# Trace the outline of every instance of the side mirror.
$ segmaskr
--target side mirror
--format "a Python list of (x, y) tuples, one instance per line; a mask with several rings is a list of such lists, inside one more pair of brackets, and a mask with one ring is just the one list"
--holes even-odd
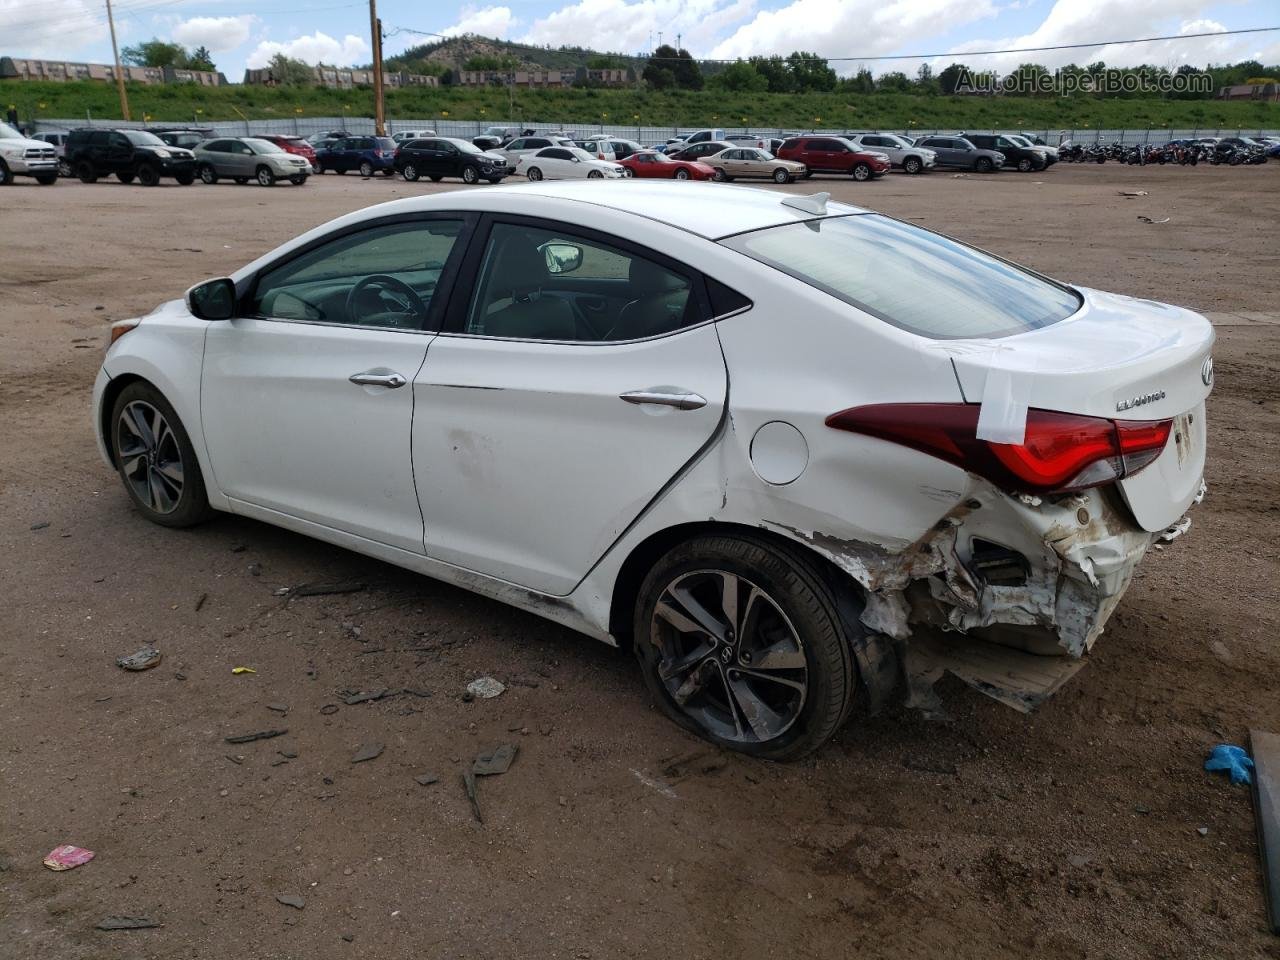
[(236, 313), (237, 298), (234, 284), (228, 277), (209, 280), (190, 288), (185, 295), (187, 309), (195, 317), (208, 321), (230, 320)]
[(583, 261), (584, 252), (582, 248), (576, 245), (565, 242), (548, 241), (537, 248), (543, 253), (548, 273), (553, 274), (562, 274), (571, 272), (579, 268)]
[(581, 159), (576, 156), (572, 156), (574, 157), (571, 157), (572, 162), (576, 163), (580, 163)]

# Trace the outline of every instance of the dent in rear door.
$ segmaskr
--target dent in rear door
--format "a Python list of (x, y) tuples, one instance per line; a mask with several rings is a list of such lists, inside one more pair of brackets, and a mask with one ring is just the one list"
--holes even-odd
[[(727, 373), (714, 324), (705, 324), (655, 339), (625, 343), (559, 343), (444, 335), (435, 339), (416, 384), (412, 461), (426, 524), (426, 551), (431, 557), (554, 596), (568, 594), (625, 529), (717, 432), (726, 400)], [(623, 401), (621, 393), (666, 387), (692, 392), (707, 401), (702, 407), (689, 410)]]

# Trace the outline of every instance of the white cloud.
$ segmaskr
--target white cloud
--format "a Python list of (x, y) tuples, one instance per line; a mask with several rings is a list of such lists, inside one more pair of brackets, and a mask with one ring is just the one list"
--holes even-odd
[(171, 30), (172, 39), (188, 48), (203, 46), (215, 53), (232, 50), (244, 44), (249, 38), (251, 29), (258, 18), (251, 14), (237, 16), (215, 17), (196, 17), (177, 23)]
[(367, 62), (370, 58), (369, 44), (364, 38), (351, 34), (346, 35), (340, 41), (318, 30), (312, 35), (305, 35), (283, 42), (264, 40), (248, 55), (246, 63), (249, 68), (264, 68), (277, 53), (314, 65), (322, 62), (328, 65), (349, 66), (361, 62)]
[(0, 0), (0, 35), (3, 39), (5, 56), (78, 59), (76, 55), (83, 46), (108, 38), (105, 12), (101, 5), (90, 0), (41, 0), (40, 4), (28, 0)]
[(744, 19), (755, 10), (754, 0), (584, 0), (578, 0), (535, 21), (520, 39), (523, 43), (584, 46), (599, 50), (629, 53), (648, 51), (651, 40), (655, 47), (661, 32), (662, 42), (675, 45), (678, 35), (682, 45), (696, 56), (703, 54), (721, 31)]
[[(711, 56), (715, 58), (733, 58), (764, 54), (785, 55), (797, 49), (833, 56), (843, 53), (871, 56), (891, 53), (906, 44), (917, 44), (942, 35), (959, 26), (996, 15), (997, 9), (993, 0), (936, 0), (924, 3), (913, 0), (794, 0), (782, 8), (762, 11), (713, 48)], [(840, 72), (850, 72), (857, 64), (836, 64)]]
[(445, 36), (455, 36), (465, 34), (475, 34), (487, 37), (505, 39), (509, 37), (513, 29), (521, 23), (508, 6), (493, 6), (480, 8), (465, 6), (460, 10), (458, 22), (442, 31)]

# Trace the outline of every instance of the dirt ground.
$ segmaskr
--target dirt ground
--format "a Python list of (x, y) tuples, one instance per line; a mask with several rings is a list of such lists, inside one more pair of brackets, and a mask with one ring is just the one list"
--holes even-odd
[[(1150, 555), (1085, 670), (1034, 716), (1021, 716), (953, 682), (941, 687), (949, 718), (931, 721), (901, 708), (854, 721), (817, 757), (784, 767), (721, 754), (679, 731), (649, 705), (630, 657), (493, 602), (256, 522), (225, 516), (191, 531), (170, 531), (143, 522), (94, 448), (87, 407), (109, 320), (140, 314), (203, 278), (228, 272), (304, 229), (362, 205), (439, 188), (331, 175), (297, 188), (18, 184), (0, 192), (0, 957), (25, 958), (313, 958), (949, 957), (1124, 958), (1280, 957), (1280, 939), (1267, 934), (1249, 793), (1200, 768), (1214, 743), (1246, 743), (1249, 727), (1280, 731), (1280, 380), (1280, 274), (1274, 230), (1280, 219), (1280, 168), (1123, 168), (1110, 164), (988, 177), (937, 175), (804, 185), (956, 235), (1071, 282), (1194, 306), (1219, 322), (1207, 497), (1187, 537)], [(484, 824), (474, 822), (459, 776), (476, 753), (506, 741), (520, 748), (510, 772), (479, 783)], [(273, 595), (280, 586), (347, 579), (368, 583), (365, 592), (293, 599)], [(67, 874), (47, 871), (40, 858), (63, 842), (96, 850), (96, 860)], [(113, 661), (151, 641), (165, 654), (159, 668), (130, 675)], [(93, 928), (109, 914), (146, 915), (163, 927), (110, 934)], [(495, 700), (462, 702), (465, 683), (488, 674), (510, 686)], [(350, 706), (336, 692), (380, 689), (417, 691)], [(285, 737), (234, 747), (224, 736), (287, 727)], [(357, 748), (385, 744), (378, 759), (352, 764)], [(306, 898), (301, 910), (276, 902), (281, 893)]]

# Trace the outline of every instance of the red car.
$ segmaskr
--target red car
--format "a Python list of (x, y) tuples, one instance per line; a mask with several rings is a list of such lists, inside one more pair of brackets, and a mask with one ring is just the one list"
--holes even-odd
[(862, 151), (846, 140), (830, 136), (801, 136), (787, 139), (775, 154), (780, 158), (804, 163), (810, 173), (832, 173), (852, 176), (856, 180), (863, 181), (882, 176), (891, 168), (891, 162), (886, 154)]
[(679, 179), (677, 180), (713, 180), (715, 169), (698, 161), (677, 160), (655, 151), (646, 150), (633, 154), (618, 162), (624, 169), (626, 177)]
[(308, 160), (314, 172), (320, 172), (314, 147), (300, 136), (280, 135), (265, 135), (258, 137), (281, 147), (285, 152), (301, 156)]

